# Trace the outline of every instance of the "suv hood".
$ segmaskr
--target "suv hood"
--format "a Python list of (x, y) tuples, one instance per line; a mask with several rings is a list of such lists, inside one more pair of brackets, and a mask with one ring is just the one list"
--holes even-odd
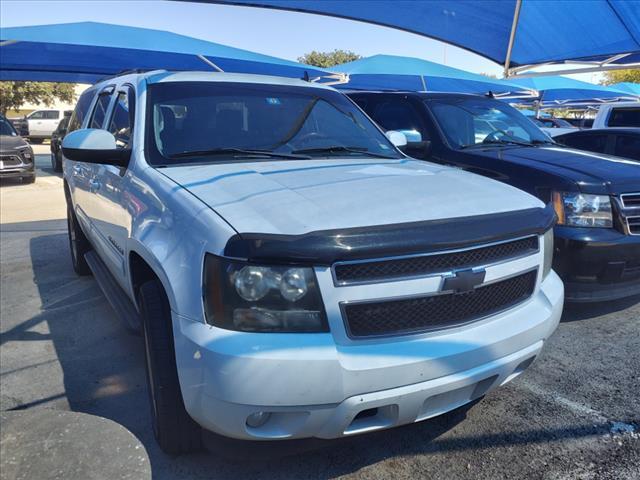
[(0, 151), (4, 153), (15, 153), (16, 149), (20, 147), (28, 146), (28, 144), (21, 136), (0, 135)]
[(160, 171), (202, 200), (241, 233), (300, 234), (321, 230), (359, 227), (471, 216), (535, 208), (544, 206), (539, 200), (513, 187), (459, 170), (410, 159), (388, 160), (340, 158), (294, 161), (273, 161), (214, 164), (162, 168)]
[(545, 146), (538, 147), (507, 147), (493, 148), (464, 153), (484, 156), (499, 159), (521, 165), (533, 167), (572, 181), (579, 185), (580, 189), (590, 193), (604, 193), (617, 194), (640, 189), (640, 166), (638, 162), (617, 157), (572, 149), (563, 147)]

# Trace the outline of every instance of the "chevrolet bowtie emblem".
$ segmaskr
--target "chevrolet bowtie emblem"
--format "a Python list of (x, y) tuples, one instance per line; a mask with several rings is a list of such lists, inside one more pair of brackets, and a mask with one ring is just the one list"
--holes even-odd
[(464, 270), (455, 271), (451, 276), (445, 276), (441, 291), (452, 291), (455, 293), (464, 293), (472, 291), (479, 285), (483, 283), (486, 273), (484, 269), (468, 269)]

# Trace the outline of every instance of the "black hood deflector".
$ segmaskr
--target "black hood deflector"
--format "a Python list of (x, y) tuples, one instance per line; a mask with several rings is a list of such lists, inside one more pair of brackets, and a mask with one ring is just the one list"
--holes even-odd
[(555, 224), (556, 218), (552, 205), (546, 207), (485, 215), (408, 223), (311, 232), (299, 235), (288, 235), (249, 233), (239, 233), (229, 239), (223, 253), (227, 257), (244, 259), (252, 262), (328, 266), (337, 261), (359, 260), (465, 248), (532, 235), (542, 234)]

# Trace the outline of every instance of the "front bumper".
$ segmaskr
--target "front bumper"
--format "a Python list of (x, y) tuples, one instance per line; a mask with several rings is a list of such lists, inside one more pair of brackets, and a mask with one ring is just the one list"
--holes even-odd
[(29, 177), (35, 175), (35, 169), (33, 164), (29, 165), (11, 167), (8, 167), (0, 169), (0, 178), (16, 178)]
[(555, 251), (553, 268), (561, 277), (565, 284), (567, 301), (582, 302), (612, 300), (640, 294), (640, 236), (623, 234), (614, 229), (584, 228), (558, 226), (554, 228), (555, 238)]
[[(456, 408), (475, 399), (520, 374), (537, 356), (545, 341), (554, 331), (562, 314), (563, 284), (553, 271), (530, 300), (510, 310), (462, 327), (425, 334), (348, 343), (337, 342), (332, 334), (252, 334), (223, 330), (173, 314), (177, 364), (184, 401), (188, 412), (204, 428), (228, 437), (251, 440), (269, 440), (306, 437), (335, 438), (420, 421)], [(257, 412), (270, 412), (270, 416), (264, 425), (254, 428), (247, 426), (247, 416)]]

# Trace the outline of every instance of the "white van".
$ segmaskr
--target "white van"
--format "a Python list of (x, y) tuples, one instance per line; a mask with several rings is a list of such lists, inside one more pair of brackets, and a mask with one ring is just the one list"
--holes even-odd
[(50, 138), (53, 132), (57, 127), (60, 122), (65, 115), (70, 115), (71, 111), (56, 109), (40, 109), (32, 112), (25, 117), (28, 124), (28, 138), (31, 143), (41, 143), (45, 138)]

